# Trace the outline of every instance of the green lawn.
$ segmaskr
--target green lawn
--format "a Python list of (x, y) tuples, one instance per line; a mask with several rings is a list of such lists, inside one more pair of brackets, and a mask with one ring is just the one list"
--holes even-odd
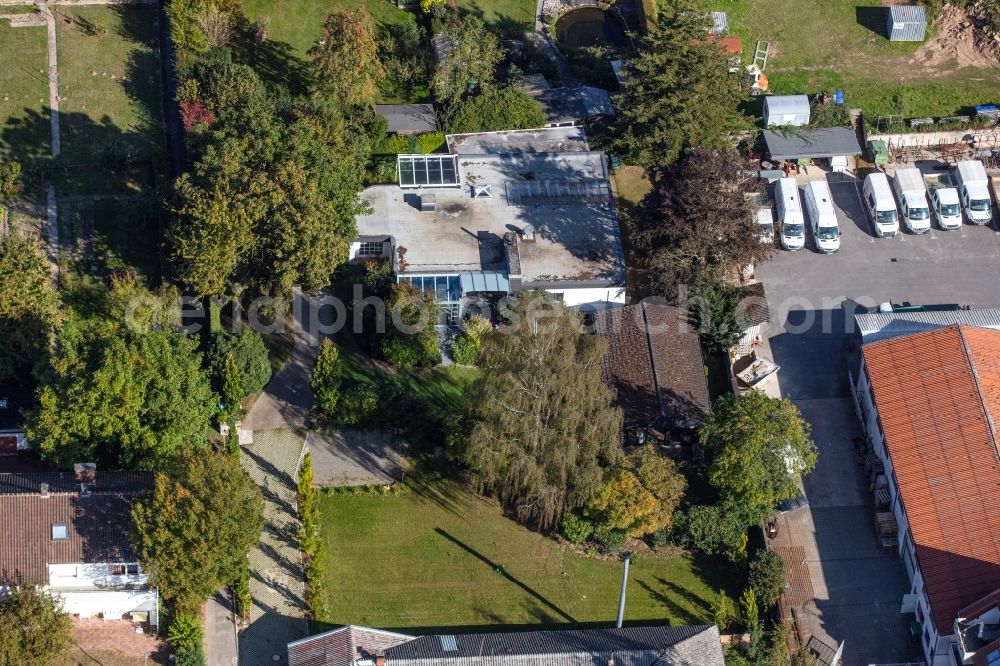
[[(330, 624), (350, 623), (400, 629), (457, 627), (469, 629), (478, 625), (509, 625), (613, 622), (616, 612), (622, 566), (618, 561), (588, 557), (506, 518), (494, 502), (476, 496), (454, 481), (417, 475), (407, 482), (414, 490), (396, 495), (323, 493), (320, 498), (325, 554), (327, 616), (317, 619)], [(643, 554), (636, 556), (631, 570), (625, 616), (628, 621), (655, 621), (683, 624), (712, 622), (712, 608), (721, 586), (730, 588), (730, 581), (718, 579), (720, 569), (705, 570), (686, 556)]]
[(811, 93), (843, 89), (848, 107), (860, 107), (870, 119), (880, 115), (901, 114), (907, 117), (952, 115), (977, 104), (1000, 101), (1000, 70), (945, 67), (935, 70), (909, 62), (920, 43), (890, 43), (884, 34), (884, 10), (881, 0), (815, 0), (803, 3), (797, 0), (702, 0), (704, 8), (728, 12), (730, 32), (741, 37), (744, 43), (744, 62), (751, 60), (755, 43), (759, 38), (771, 42), (772, 51), (767, 70), (772, 93)]
[[(106, 164), (113, 159), (123, 170), (122, 164), (149, 161), (163, 152), (163, 131), (161, 119), (159, 51), (157, 36), (157, 7), (153, 5), (120, 5), (109, 7), (59, 8), (58, 49), (62, 152), (66, 162), (72, 164)], [(141, 180), (141, 172), (127, 174), (130, 181)], [(101, 34), (88, 34), (89, 29)]]
[(344, 352), (342, 358), (344, 362), (344, 379), (350, 382), (362, 382), (376, 384), (383, 388), (394, 389), (396, 394), (420, 397), (440, 416), (459, 412), (463, 400), (472, 382), (478, 375), (478, 370), (474, 368), (453, 366), (428, 369), (376, 369), (362, 356), (356, 353)]
[[(360, 4), (367, 8), (377, 23), (383, 26), (417, 21), (417, 17), (413, 10), (400, 9), (390, 0), (245, 0), (244, 5), (249, 16), (253, 18), (264, 15), (271, 18), (269, 41), (284, 42), (291, 46), (295, 54), (301, 58), (322, 34), (322, 23), (325, 16), (341, 8), (354, 9)], [(509, 34), (520, 31), (533, 25), (535, 0), (458, 0), (458, 8), (481, 16), (488, 24)]]
[(12, 157), (23, 162), (51, 157), (51, 132), (48, 100), (46, 30), (45, 26), (12, 28), (8, 21), (0, 20), (0, 59), (5, 63), (0, 69), (0, 156)]

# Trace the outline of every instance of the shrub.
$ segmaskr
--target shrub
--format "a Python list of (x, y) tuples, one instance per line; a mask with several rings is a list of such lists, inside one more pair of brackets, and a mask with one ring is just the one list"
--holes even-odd
[(463, 133), (518, 129), (531, 129), (545, 126), (548, 120), (539, 103), (518, 87), (489, 88), (476, 96), (468, 98), (456, 104), (451, 111), (448, 126), (449, 131), (453, 133)]
[(482, 340), (492, 329), (491, 323), (482, 316), (476, 315), (465, 322), (463, 330), (460, 334), (450, 341), (450, 346), (453, 362), (462, 365), (473, 365), (478, 361), (479, 351)]
[(624, 546), (627, 539), (627, 535), (624, 530), (614, 528), (604, 525), (600, 525), (594, 529), (593, 536), (597, 542), (601, 545), (602, 551), (607, 554), (613, 554), (621, 551)]
[(593, 524), (589, 521), (581, 517), (574, 513), (568, 513), (563, 519), (561, 523), (561, 531), (564, 537), (572, 543), (577, 544), (583, 543), (593, 532)]
[(776, 604), (785, 586), (785, 580), (781, 558), (773, 551), (761, 549), (750, 564), (749, 571), (749, 583), (755, 594), (760, 605), (766, 609)]
[(343, 371), (339, 350), (330, 338), (325, 338), (322, 343), (313, 370), (310, 384), (315, 396), (315, 402), (318, 408), (328, 415), (335, 415), (340, 397), (340, 389)]
[(193, 100), (182, 100), (180, 103), (180, 113), (183, 126), (186, 133), (189, 134), (193, 133), (199, 125), (211, 126), (215, 121), (215, 114), (206, 106), (204, 102), (198, 99)]
[(391, 325), (388, 329), (386, 342), (382, 346), (383, 354), (391, 364), (401, 367), (430, 367), (440, 363), (440, 343), (436, 328), (438, 317), (438, 308), (431, 295), (418, 290), (410, 284), (403, 283), (392, 286), (387, 306)]
[(242, 376), (244, 396), (261, 391), (271, 378), (271, 366), (267, 348), (260, 334), (246, 326), (237, 334), (220, 333), (214, 336), (211, 341), (208, 354), (208, 363), (216, 383), (216, 389), (221, 391), (223, 379), (226, 375), (227, 356), (231, 355)]
[(340, 403), (337, 414), (337, 421), (343, 425), (364, 425), (370, 422), (377, 412), (379, 407), (379, 397), (377, 389), (372, 384), (358, 383), (343, 391), (340, 398)]
[(202, 645), (203, 633), (199, 618), (194, 613), (176, 612), (171, 620), (167, 632), (167, 640), (171, 647), (179, 653)]
[(671, 544), (671, 529), (659, 529), (652, 533), (649, 538), (650, 544), (655, 548), (662, 548)]
[(17, 162), (0, 160), (0, 198), (7, 198), (12, 197), (20, 193), (22, 189), (22, 182), (21, 178), (22, 170), (21, 165)]
[(419, 349), (413, 345), (407, 344), (405, 340), (399, 339), (388, 340), (383, 346), (382, 352), (388, 362), (392, 365), (398, 367), (407, 368), (417, 366), (421, 357)]
[(236, 603), (236, 611), (239, 616), (245, 619), (249, 619), (252, 603), (252, 599), (249, 587), (249, 561), (247, 561), (245, 567), (241, 570), (240, 575), (233, 584), (233, 591)]
[(206, 663), (202, 643), (196, 645), (182, 650), (177, 650), (175, 656), (176, 658), (174, 662), (175, 666), (205, 666)]

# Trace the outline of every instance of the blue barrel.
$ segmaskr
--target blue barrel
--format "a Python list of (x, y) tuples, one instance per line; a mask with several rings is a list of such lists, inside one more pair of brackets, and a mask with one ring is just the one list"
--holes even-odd
[(844, 105), (844, 95), (843, 91), (838, 89), (834, 94), (834, 101), (836, 105)]

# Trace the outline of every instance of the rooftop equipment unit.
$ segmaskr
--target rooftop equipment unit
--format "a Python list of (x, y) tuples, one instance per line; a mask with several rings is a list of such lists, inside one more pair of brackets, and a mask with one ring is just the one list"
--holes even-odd
[(436, 209), (436, 199), (435, 195), (429, 194), (424, 194), (419, 197), (420, 203), (420, 208), (421, 212), (434, 212)]

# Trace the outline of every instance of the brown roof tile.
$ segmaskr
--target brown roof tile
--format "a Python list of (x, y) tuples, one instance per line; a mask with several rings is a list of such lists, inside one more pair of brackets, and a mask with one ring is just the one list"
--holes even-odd
[(686, 312), (676, 307), (658, 304), (643, 303), (635, 305), (605, 310), (595, 314), (595, 331), (608, 341), (608, 351), (604, 359), (605, 380), (617, 389), (619, 405), (623, 408), (626, 424), (639, 423), (660, 425), (664, 427), (689, 427), (699, 424), (711, 407), (700, 342)]
[[(0, 566), (0, 577), (38, 584), (48, 583), (47, 564), (86, 562), (132, 562), (137, 559), (129, 543), (131, 524), (130, 514), (132, 502), (151, 487), (152, 474), (129, 473), (130, 482), (101, 486), (101, 478), (121, 480), (122, 476), (104, 476), (99, 471), (96, 485), (87, 495), (81, 495), (78, 487), (60, 484), (58, 475), (40, 474), (0, 474)], [(66, 524), (69, 538), (63, 541), (52, 540), (52, 524)], [(47, 498), (40, 493), (40, 484), (52, 482)]]
[(350, 666), (355, 660), (373, 659), (379, 652), (414, 639), (414, 637), (376, 629), (349, 625), (322, 634), (295, 641), (288, 645), (289, 666)]
[(946, 632), (963, 607), (1000, 587), (1000, 455), (993, 426), (1000, 422), (1000, 331), (954, 326), (868, 344), (862, 349), (875, 400), (936, 626)]

